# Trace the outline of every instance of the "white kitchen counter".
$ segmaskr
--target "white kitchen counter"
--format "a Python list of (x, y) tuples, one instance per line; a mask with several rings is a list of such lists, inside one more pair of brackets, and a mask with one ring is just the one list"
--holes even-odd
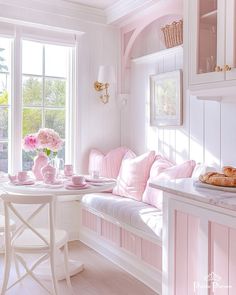
[(170, 193), (183, 199), (190, 201), (196, 201), (213, 205), (219, 207), (236, 211), (236, 192), (227, 192), (219, 190), (215, 189), (211, 189), (196, 187), (194, 184), (195, 180), (190, 178), (186, 179), (164, 180), (152, 181), (149, 185), (154, 188), (159, 189), (165, 192)]

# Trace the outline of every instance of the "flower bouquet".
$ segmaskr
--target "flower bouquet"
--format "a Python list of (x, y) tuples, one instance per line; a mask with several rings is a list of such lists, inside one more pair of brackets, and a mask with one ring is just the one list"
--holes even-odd
[(23, 140), (23, 149), (26, 151), (37, 151), (38, 155), (34, 158), (34, 164), (32, 168), (32, 170), (37, 180), (42, 180), (43, 178), (41, 171), (42, 168), (47, 165), (48, 161), (48, 157), (55, 157), (57, 154), (58, 150), (62, 149), (62, 148), (64, 141), (60, 138), (59, 134), (52, 129), (46, 128), (41, 128), (37, 133), (26, 135)]

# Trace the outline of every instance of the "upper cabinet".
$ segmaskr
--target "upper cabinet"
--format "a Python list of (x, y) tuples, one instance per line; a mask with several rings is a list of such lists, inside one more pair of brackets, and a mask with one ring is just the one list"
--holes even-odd
[(189, 3), (188, 19), (189, 23), (189, 78), (190, 89), (206, 89), (218, 87), (231, 86), (236, 83), (236, 27), (235, 23), (236, 13), (236, 0), (191, 0)]

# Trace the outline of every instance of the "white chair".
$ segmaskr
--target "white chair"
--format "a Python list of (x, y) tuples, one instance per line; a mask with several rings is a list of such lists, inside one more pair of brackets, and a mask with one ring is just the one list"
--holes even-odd
[[(51, 294), (58, 295), (58, 287), (55, 269), (55, 250), (64, 249), (64, 265), (67, 284), (71, 294), (73, 294), (68, 267), (68, 250), (67, 246), (68, 238), (67, 232), (63, 230), (59, 230), (55, 229), (54, 221), (55, 217), (55, 197), (50, 195), (28, 195), (4, 194), (1, 197), (4, 203), (5, 221), (5, 247), (6, 249), (4, 275), (1, 294), (4, 295), (8, 289), (14, 286), (28, 275), (32, 277), (41, 287)], [(52, 278), (52, 291), (44, 284), (41, 281), (34, 272), (37, 266), (49, 258)], [(33, 219), (46, 207), (49, 214), (48, 227), (47, 229), (37, 228), (32, 225)], [(17, 271), (18, 279), (8, 287), (8, 285), (12, 255), (16, 260), (16, 267), (19, 262), (23, 267), (25, 271), (23, 275), (20, 274), (18, 266)], [(21, 222), (12, 235), (10, 233), (10, 229), (9, 214), (11, 211)], [(29, 268), (23, 257), (25, 254), (42, 254)], [(18, 205), (30, 206), (31, 214), (27, 218), (22, 216)]]

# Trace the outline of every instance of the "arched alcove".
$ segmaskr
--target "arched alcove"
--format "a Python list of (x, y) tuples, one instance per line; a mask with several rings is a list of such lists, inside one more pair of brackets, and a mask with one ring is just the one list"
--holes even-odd
[(144, 55), (159, 51), (165, 48), (161, 31), (161, 27), (176, 20), (181, 19), (183, 14), (183, 0), (167, 0), (165, 1), (159, 1), (153, 8), (149, 13), (144, 12), (143, 17), (134, 21), (127, 25), (121, 28), (121, 46), (122, 50), (121, 63), (121, 92), (127, 92), (128, 88), (125, 81), (129, 79), (128, 75), (129, 71), (130, 62), (131, 58), (135, 58)]
[(179, 20), (183, 17), (180, 15), (166, 15), (154, 21), (142, 30), (136, 39), (134, 43), (130, 52), (130, 59), (137, 58), (141, 56), (142, 56), (154, 53), (164, 49), (166, 49), (163, 33), (161, 30), (161, 28), (168, 24), (172, 23), (174, 21)]

